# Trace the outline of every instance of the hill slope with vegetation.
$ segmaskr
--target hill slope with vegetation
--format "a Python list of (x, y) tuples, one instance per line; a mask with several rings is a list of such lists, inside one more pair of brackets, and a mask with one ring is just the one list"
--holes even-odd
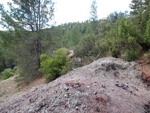
[[(79, 23), (80, 22), (68, 23), (58, 26), (54, 26), (46, 29), (42, 26), (47, 25), (46, 23), (51, 20), (54, 15), (54, 11), (53, 2), (48, 2), (51, 6), (50, 15), (46, 17), (42, 17), (43, 21), (39, 20), (40, 15), (42, 15), (46, 12), (40, 12), (33, 10), (27, 9), (22, 7), (22, 10), (18, 9), (13, 10), (14, 7), (10, 4), (11, 8), (10, 12), (5, 11), (4, 7), (0, 4), (0, 10), (3, 26), (8, 27), (11, 31), (0, 31), (0, 70), (1, 72), (8, 68), (15, 68), (21, 77), (17, 80), (22, 84), (27, 84), (42, 74), (39, 72), (40, 64), (40, 54), (46, 54), (50, 57), (52, 56), (53, 52), (60, 48), (65, 48), (74, 50), (75, 56), (80, 58), (80, 64), (83, 65), (89, 63), (98, 58), (109, 56), (118, 57), (128, 61), (138, 60), (143, 54), (147, 54), (149, 57), (150, 41), (150, 15), (149, 13), (150, 9), (149, 0), (142, 1), (138, 1), (132, 0), (130, 6), (132, 10), (130, 14), (121, 12), (119, 13), (115, 12), (110, 14), (107, 18), (98, 20), (97, 17), (96, 5), (96, 1), (91, 7), (91, 18), (85, 22)], [(34, 5), (38, 8), (39, 3), (33, 4), (35, 3), (24, 1), (26, 4), (22, 4), (14, 0), (18, 6), (23, 5), (27, 5), (32, 8), (31, 6)], [(38, 16), (36, 18), (31, 17), (35, 15), (29, 15), (36, 12)], [(35, 24), (31, 25), (33, 24), (35, 18), (36, 19), (39, 21)], [(21, 15), (21, 11), (25, 11), (27, 14)], [(17, 16), (15, 11), (20, 12)], [(13, 21), (13, 19), (19, 20), (17, 22)], [(44, 6), (49, 4), (41, 3)], [(45, 11), (48, 10), (45, 6)], [(79, 67), (75, 65), (74, 67)]]
[[(8, 3), (10, 10), (7, 11), (2, 4), (0, 4), (1, 24), (4, 28), (5, 26), (9, 31), (0, 31), (0, 82), (3, 83), (12, 79), (7, 79), (8, 78), (18, 74), (16, 81), (18, 86), (22, 86), (32, 84), (32, 82), (41, 76), (45, 75), (46, 82), (50, 82), (50, 83), (36, 87), (25, 94), (20, 94), (19, 98), (14, 99), (10, 97), (11, 102), (5, 100), (0, 105), (0, 112), (9, 112), (7, 111), (22, 112), (63, 112), (110, 112), (119, 112), (123, 113), (130, 112), (145, 113), (150, 112), (150, 98), (149, 94), (150, 76), (149, 72), (150, 54), (150, 4), (149, 0), (132, 0), (130, 5), (131, 9), (130, 15), (128, 12), (115, 12), (110, 14), (107, 18), (98, 20), (97, 13), (97, 7), (96, 0), (92, 0), (91, 11), (91, 17), (87, 21), (80, 23), (78, 22), (68, 23), (56, 26), (49, 27), (49, 22), (54, 18), (54, 7), (55, 3), (50, 0), (25, 0), (21, 2), (16, 0), (12, 0), (13, 3)], [(70, 49), (74, 55), (70, 57), (69, 56)], [(136, 62), (140, 61), (138, 65), (132, 61)], [(138, 67), (140, 63), (141, 68)], [(13, 81), (12, 87), (15, 83)], [(1, 81), (6, 78), (7, 80)], [(105, 57), (107, 56), (113, 56), (111, 57)], [(114, 59), (116, 58), (122, 58), (120, 59)]]

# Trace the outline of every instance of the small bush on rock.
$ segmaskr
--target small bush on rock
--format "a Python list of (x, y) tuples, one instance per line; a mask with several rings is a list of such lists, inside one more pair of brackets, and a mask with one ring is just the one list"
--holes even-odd
[(72, 66), (71, 65), (69, 58), (67, 55), (67, 49), (61, 48), (53, 52), (52, 56), (50, 57), (45, 54), (42, 54), (41, 57), (41, 68), (39, 70), (40, 72), (45, 73), (46, 82), (50, 82), (50, 81), (55, 79), (60, 76), (60, 75), (65, 73), (69, 70), (70, 70)]

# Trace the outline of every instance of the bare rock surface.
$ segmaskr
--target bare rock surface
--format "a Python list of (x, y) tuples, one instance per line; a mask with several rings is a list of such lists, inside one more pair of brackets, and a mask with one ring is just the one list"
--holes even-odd
[(44, 85), (40, 85), (32, 89), (24, 94), (18, 96), (18, 98), (10, 99), (4, 103), (0, 105), (0, 112), (3, 113), (33, 113), (37, 112), (38, 113), (50, 113), (48, 112), (57, 113), (99, 113), (97, 112), (104, 113), (146, 113), (149, 109), (150, 95), (150, 91), (145, 86), (141, 79), (141, 73), (138, 64), (131, 62), (126, 62), (120, 59), (116, 59), (111, 57), (106, 57), (108, 58), (103, 58), (96, 61), (86, 66), (79, 68), (75, 69), (72, 71), (49, 83)]

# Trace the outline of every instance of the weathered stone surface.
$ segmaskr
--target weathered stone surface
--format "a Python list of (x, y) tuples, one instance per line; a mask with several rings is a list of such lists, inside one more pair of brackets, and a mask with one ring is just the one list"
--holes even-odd
[[(126, 62), (120, 59), (117, 59), (110, 57), (106, 58), (102, 58), (86, 66), (79, 68), (75, 69), (72, 71), (49, 83), (44, 85), (40, 85), (34, 88), (25, 94), (11, 101), (8, 100), (6, 103), (0, 104), (0, 112), (11, 112), (18, 113), (22, 112), (29, 113), (35, 112), (48, 113), (50, 112), (55, 113), (69, 113), (73, 112), (84, 113), (98, 113), (96, 112), (105, 113), (107, 112), (112, 113), (144, 113), (145, 110), (149, 111), (149, 104), (147, 104), (150, 100), (150, 91), (145, 88), (144, 85), (140, 79), (141, 77), (139, 69), (138, 64), (131, 62)], [(145, 103), (145, 108), (144, 106)]]

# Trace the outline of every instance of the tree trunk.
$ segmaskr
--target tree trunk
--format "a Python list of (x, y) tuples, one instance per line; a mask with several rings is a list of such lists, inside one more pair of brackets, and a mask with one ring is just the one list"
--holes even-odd
[(37, 41), (38, 54), (37, 57), (38, 69), (40, 68), (40, 61), (41, 49), (41, 38), (39, 37)]
[(36, 59), (37, 65), (38, 70), (40, 67), (40, 62), (41, 48), (41, 38), (40, 37), (35, 39), (34, 40), (34, 46), (36, 58), (37, 60)]

